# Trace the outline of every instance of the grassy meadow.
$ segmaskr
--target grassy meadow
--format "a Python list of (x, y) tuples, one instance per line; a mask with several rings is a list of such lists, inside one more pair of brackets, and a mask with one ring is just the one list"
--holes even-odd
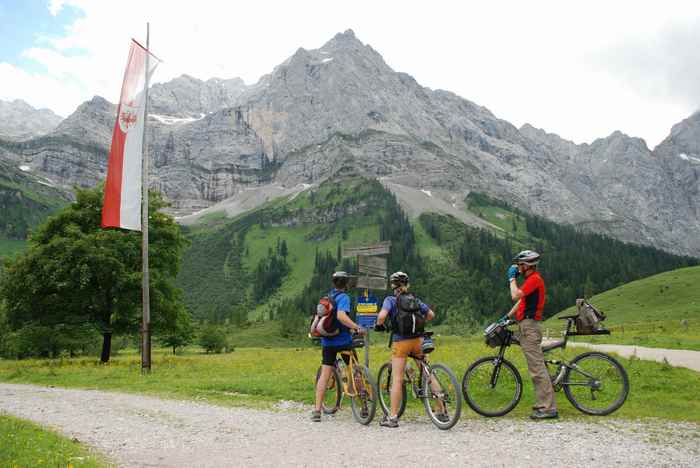
[[(84, 358), (45, 360), (0, 361), (0, 381), (6, 382), (130, 392), (179, 399), (203, 401), (226, 406), (246, 406), (270, 408), (283, 399), (312, 404), (315, 373), (320, 361), (320, 348), (308, 347), (238, 348), (230, 354), (206, 355), (193, 348), (180, 355), (173, 355), (163, 348), (154, 352), (153, 370), (150, 375), (140, 375), (140, 357), (133, 351), (123, 352), (106, 365), (101, 365), (96, 358)], [(620, 418), (660, 418), (700, 423), (700, 401), (696, 398), (700, 388), (700, 374), (686, 369), (671, 367), (662, 363), (621, 359), (629, 374), (631, 390), (627, 402), (614, 416)], [(452, 368), (460, 382), (464, 372), (471, 361), (494, 352), (475, 338), (445, 337), (436, 338), (438, 348), (431, 356), (433, 362), (444, 362)], [(533, 392), (521, 351), (514, 348), (509, 350), (508, 357), (521, 372), (525, 385), (523, 401), (508, 417), (522, 418), (528, 414), (533, 401)], [(371, 368), (375, 374), (380, 365), (390, 358), (385, 335), (378, 335), (371, 349)], [(558, 396), (562, 417), (595, 420), (574, 410), (561, 392)], [(418, 401), (412, 400), (407, 416), (425, 418)], [(479, 417), (465, 406), (463, 418)], [(581, 352), (571, 349), (563, 353), (570, 358)]]
[(0, 413), (0, 466), (10, 468), (39, 467), (97, 468), (110, 466), (104, 461), (90, 452), (79, 444), (33, 423)]
[[(594, 337), (579, 337), (580, 341), (634, 345), (675, 349), (700, 350), (700, 273), (700, 267), (690, 267), (670, 271), (632, 282), (594, 296), (588, 300), (607, 315), (604, 325), (611, 330), (611, 335)], [(545, 324), (554, 329), (561, 329), (561, 322), (553, 317)], [(575, 307), (563, 311), (561, 315), (569, 315), (575, 313)]]

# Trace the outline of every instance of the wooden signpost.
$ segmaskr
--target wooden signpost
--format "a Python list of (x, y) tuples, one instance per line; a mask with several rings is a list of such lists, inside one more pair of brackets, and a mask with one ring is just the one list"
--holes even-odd
[(390, 252), (391, 241), (384, 241), (378, 243), (366, 246), (347, 247), (345, 246), (342, 247), (342, 258), (348, 258), (363, 256), (388, 255)]
[(357, 258), (358, 272), (356, 287), (364, 290), (362, 296), (358, 298), (356, 310), (358, 324), (367, 329), (367, 335), (365, 341), (365, 366), (369, 367), (369, 330), (375, 326), (379, 309), (377, 299), (369, 294), (369, 290), (386, 290), (387, 284), (387, 274), (388, 262), (386, 257), (380, 257), (390, 253), (391, 241), (385, 241), (374, 244), (350, 247), (342, 246), (342, 258)]
[(359, 276), (357, 280), (357, 288), (364, 289), (385, 290), (386, 288), (387, 281), (386, 277), (364, 276)]
[(387, 273), (387, 259), (383, 257), (360, 255), (358, 258), (358, 272), (374, 276), (386, 277)]

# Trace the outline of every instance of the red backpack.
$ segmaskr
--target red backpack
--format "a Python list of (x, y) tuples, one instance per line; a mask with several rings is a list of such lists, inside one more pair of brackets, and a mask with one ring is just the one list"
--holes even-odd
[(310, 334), (314, 337), (330, 337), (338, 335), (340, 332), (340, 328), (338, 324), (336, 306), (336, 298), (342, 292), (338, 292), (334, 295), (330, 294), (321, 298), (320, 299), (317, 305), (315, 314), (310, 327)]

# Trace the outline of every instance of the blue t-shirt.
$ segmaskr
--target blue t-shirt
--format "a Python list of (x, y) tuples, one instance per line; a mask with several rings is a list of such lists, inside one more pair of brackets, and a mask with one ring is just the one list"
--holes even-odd
[[(321, 345), (324, 347), (336, 347), (350, 345), (352, 344), (352, 338), (350, 334), (349, 329), (338, 320), (338, 324), (340, 331), (338, 335), (331, 337), (321, 337)], [(345, 292), (338, 292), (335, 288), (330, 291), (329, 296), (332, 300), (335, 296), (336, 311), (342, 311), (349, 315), (351, 308), (351, 303), (349, 295)]]
[[(383, 302), (382, 309), (385, 309), (389, 311), (388, 319), (393, 320), (398, 313), (397, 300), (396, 296), (391, 295), (385, 298)], [(424, 317), (428, 312), (430, 308), (419, 299), (418, 300), (420, 307), (420, 312)], [(399, 341), (416, 338), (414, 337), (405, 337), (393, 331), (393, 341)]]

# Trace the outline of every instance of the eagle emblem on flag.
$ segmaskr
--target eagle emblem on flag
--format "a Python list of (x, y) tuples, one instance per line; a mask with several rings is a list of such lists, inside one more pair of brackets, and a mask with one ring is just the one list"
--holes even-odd
[(131, 101), (122, 103), (118, 119), (120, 128), (122, 132), (127, 133), (134, 126), (138, 119), (138, 105), (133, 100)]

